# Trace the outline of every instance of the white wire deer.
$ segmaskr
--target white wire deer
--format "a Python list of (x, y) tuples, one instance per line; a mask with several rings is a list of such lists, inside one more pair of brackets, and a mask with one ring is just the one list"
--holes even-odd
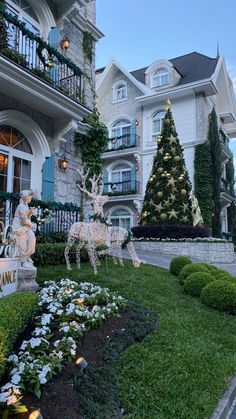
[[(94, 175), (92, 178), (88, 179), (89, 171), (85, 172), (83, 168), (81, 170), (77, 169), (78, 173), (80, 174), (82, 186), (78, 185), (81, 191), (86, 194), (92, 204), (94, 213), (97, 217), (97, 220), (89, 223), (83, 222), (78, 222), (73, 224), (70, 229), (68, 237), (67, 245), (65, 249), (65, 258), (68, 270), (71, 269), (69, 258), (69, 251), (72, 245), (76, 242), (78, 242), (76, 249), (76, 258), (78, 270), (80, 267), (80, 250), (84, 245), (87, 249), (90, 261), (93, 268), (94, 274), (97, 274), (97, 267), (100, 263), (96, 249), (99, 244), (105, 244), (110, 247), (114, 263), (117, 264), (117, 260), (116, 257), (118, 257), (120, 263), (123, 267), (122, 252), (122, 245), (129, 237), (129, 233), (125, 228), (119, 227), (109, 226), (105, 223), (99, 221), (99, 219), (105, 218), (103, 211), (104, 204), (108, 201), (108, 196), (103, 194), (103, 186), (101, 180), (101, 175), (97, 176)], [(135, 250), (133, 243), (129, 241), (127, 244), (127, 248), (130, 254), (135, 267), (140, 267), (140, 262)], [(86, 184), (87, 180), (91, 183), (91, 192), (87, 189)]]

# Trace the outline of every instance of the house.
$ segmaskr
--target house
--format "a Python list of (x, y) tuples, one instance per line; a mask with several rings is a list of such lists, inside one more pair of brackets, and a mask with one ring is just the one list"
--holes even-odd
[[(191, 182), (194, 190), (194, 153), (196, 145), (204, 142), (207, 138), (208, 126), (208, 116), (214, 105), (217, 113), (219, 130), (222, 144), (221, 158), (222, 164), (222, 178), (223, 182), (226, 175), (226, 164), (231, 156), (229, 145), (229, 139), (236, 136), (236, 102), (232, 82), (228, 74), (223, 56), (211, 58), (196, 52), (192, 53), (168, 60), (160, 59), (146, 67), (129, 72), (113, 59), (103, 68), (97, 70), (96, 75), (97, 104), (102, 120), (108, 127), (110, 139), (108, 148), (103, 155), (104, 169), (104, 190), (109, 196), (109, 200), (106, 205), (106, 209), (113, 224), (124, 226), (128, 228), (138, 223), (146, 186), (152, 167), (153, 157), (156, 151), (156, 137), (161, 132), (163, 118), (165, 114), (165, 104), (167, 99), (171, 100), (174, 119), (180, 141), (184, 148), (185, 159)], [(222, 231), (228, 232), (227, 209), (233, 198), (227, 190), (222, 190), (221, 201)]]
[(96, 26), (96, 0), (82, 0), (61, 2), (61, 0), (0, 0), (0, 24), (1, 28), (0, 47), (0, 192), (18, 192), (23, 189), (32, 189), (38, 198), (48, 201), (71, 202), (79, 204), (79, 191), (76, 185), (77, 175), (76, 169), (80, 163), (80, 157), (74, 146), (74, 131), (86, 132), (86, 125), (81, 121), (90, 114), (94, 106), (95, 48), (95, 44), (103, 35)]

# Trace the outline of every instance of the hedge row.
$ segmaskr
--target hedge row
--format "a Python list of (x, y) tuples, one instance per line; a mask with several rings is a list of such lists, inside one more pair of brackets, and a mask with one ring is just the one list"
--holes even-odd
[(180, 283), (183, 287), (185, 293), (195, 297), (200, 297), (201, 302), (207, 306), (236, 315), (236, 278), (232, 276), (227, 272), (210, 265), (202, 263), (192, 263), (190, 259), (180, 256), (175, 258), (171, 261), (170, 268), (171, 273), (177, 275)]
[(35, 316), (39, 309), (37, 304), (38, 298), (37, 294), (28, 291), (28, 292), (15, 293), (8, 296), (2, 297), (0, 300), (0, 380), (5, 370), (5, 360), (11, 351), (13, 346), (17, 339), (20, 333), (22, 333), (27, 325)]
[(171, 225), (167, 224), (156, 224), (154, 225), (137, 226), (132, 228), (133, 236), (136, 238), (151, 238), (166, 239), (168, 238), (173, 239), (192, 238), (192, 239), (196, 238), (200, 238), (209, 237), (209, 232), (207, 228), (201, 227), (194, 227), (191, 225), (181, 225), (175, 224)]

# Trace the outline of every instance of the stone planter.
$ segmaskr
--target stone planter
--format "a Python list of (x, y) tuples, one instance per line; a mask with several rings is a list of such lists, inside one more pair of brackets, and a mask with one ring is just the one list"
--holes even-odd
[(197, 260), (201, 262), (210, 263), (229, 263), (234, 261), (235, 259), (234, 247), (233, 243), (223, 242), (169, 242), (139, 241), (134, 241), (135, 249), (138, 250), (170, 255), (174, 256), (178, 256), (183, 255)]

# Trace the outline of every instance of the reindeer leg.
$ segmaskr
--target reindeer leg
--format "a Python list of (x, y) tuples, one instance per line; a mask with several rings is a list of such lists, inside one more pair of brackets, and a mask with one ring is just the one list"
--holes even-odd
[(97, 264), (96, 247), (96, 243), (92, 242), (89, 242), (87, 246), (88, 248), (88, 253), (91, 265), (92, 265), (93, 269), (94, 275), (97, 275)]
[(80, 251), (82, 246), (83, 245), (79, 244), (78, 245), (76, 248), (76, 255), (77, 269), (80, 269)]
[(116, 242), (111, 242), (111, 251), (113, 263), (115, 265), (117, 265), (117, 257), (116, 259), (117, 253), (117, 249)]
[(127, 243), (127, 248), (131, 256), (131, 257), (134, 267), (138, 268), (139, 266), (140, 268), (140, 261), (135, 250), (133, 243), (131, 241)]
[(71, 246), (75, 243), (76, 239), (77, 238), (73, 236), (69, 236), (68, 238), (67, 245), (64, 252), (64, 256), (66, 261), (67, 268), (68, 270), (72, 270), (70, 263), (69, 257), (69, 253)]
[(124, 266), (122, 256), (122, 242), (118, 242), (117, 245), (118, 255), (120, 266)]

